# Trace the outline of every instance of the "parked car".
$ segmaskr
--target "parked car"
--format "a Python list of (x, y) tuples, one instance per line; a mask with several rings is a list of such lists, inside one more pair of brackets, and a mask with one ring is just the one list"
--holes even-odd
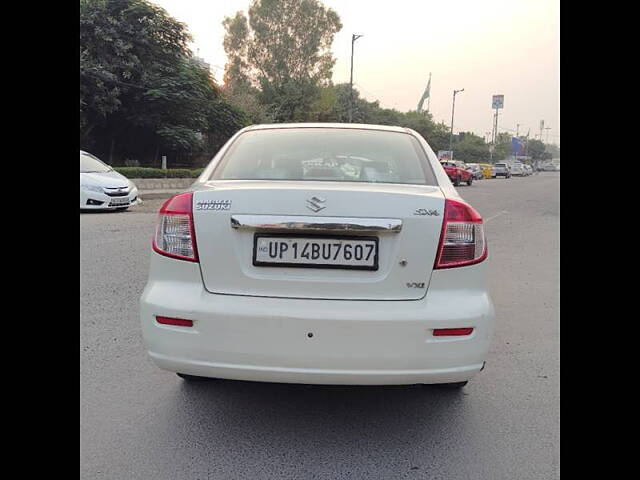
[(532, 167), (530, 165), (526, 164), (524, 164), (525, 171), (525, 175), (527, 176), (532, 175), (533, 171)]
[(489, 179), (493, 177), (493, 166), (490, 164), (479, 164), (482, 170), (484, 180), (485, 179)]
[[(322, 123), (261, 125), (241, 129), (220, 150), (188, 191), (169, 198), (160, 209), (152, 246), (149, 274), (140, 302), (140, 318), (144, 343), (154, 363), (190, 381), (208, 377), (256, 381), (315, 384), (439, 384), (460, 388), (483, 368), (490, 346), (494, 312), (487, 285), (487, 246), (481, 215), (458, 195), (427, 142), (415, 131), (399, 127)], [(322, 161), (322, 181), (316, 175), (317, 167), (305, 162)]]
[(479, 164), (473, 163), (469, 163), (465, 165), (467, 166), (467, 167), (471, 172), (475, 180), (478, 180), (483, 178), (483, 173), (481, 168)]
[(511, 175), (518, 176), (524, 176), (525, 174), (525, 170), (524, 165), (520, 162), (514, 162), (511, 166)]
[(510, 178), (511, 176), (511, 172), (509, 167), (508, 164), (504, 163), (496, 163), (493, 168), (493, 178), (497, 178), (498, 176), (502, 176), (506, 178)]
[(80, 210), (125, 210), (139, 202), (138, 190), (135, 184), (90, 153), (80, 150)]
[(461, 167), (462, 162), (458, 162), (450, 160), (440, 162), (441, 164), (454, 186), (459, 186), (461, 182), (466, 182), (468, 186), (472, 185), (473, 179), (473, 174), (465, 168), (463, 163)]

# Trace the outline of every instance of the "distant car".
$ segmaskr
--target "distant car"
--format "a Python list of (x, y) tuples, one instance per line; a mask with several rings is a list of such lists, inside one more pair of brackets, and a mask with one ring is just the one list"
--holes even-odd
[(496, 163), (493, 168), (493, 178), (498, 178), (496, 177), (502, 176), (506, 178), (510, 178), (511, 176), (511, 172), (509, 167), (508, 164), (504, 163)]
[(532, 175), (533, 171), (532, 167), (530, 165), (526, 164), (524, 166), (525, 168), (526, 176)]
[(483, 173), (481, 168), (479, 164), (473, 163), (470, 163), (466, 164), (468, 169), (472, 172), (473, 177), (476, 181), (483, 178)]
[(135, 184), (90, 153), (80, 150), (80, 210), (125, 210), (139, 202), (138, 190)]
[(466, 182), (468, 186), (472, 185), (473, 180), (473, 176), (471, 172), (467, 170), (463, 162), (460, 162), (448, 160), (449, 161), (442, 161), (441, 164), (454, 186), (459, 186), (461, 182)]
[(525, 176), (526, 172), (524, 166), (521, 162), (514, 162), (511, 166), (511, 174), (515, 176)]
[(491, 164), (483, 163), (484, 164), (479, 164), (482, 170), (483, 176), (483, 178), (488, 179), (492, 178), (493, 176), (493, 167)]

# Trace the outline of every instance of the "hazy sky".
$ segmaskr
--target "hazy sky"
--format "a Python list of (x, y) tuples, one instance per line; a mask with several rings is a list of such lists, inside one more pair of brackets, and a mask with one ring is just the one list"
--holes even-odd
[[(520, 134), (538, 134), (540, 120), (545, 120), (544, 140), (559, 144), (559, 0), (323, 0), (324, 4), (337, 12), (343, 24), (342, 30), (335, 36), (332, 51), (337, 60), (333, 74), (334, 83), (349, 82), (351, 33), (365, 35), (356, 41), (354, 59), (354, 84), (368, 101), (379, 100), (382, 106), (403, 111), (415, 109), (427, 83), (430, 71), (432, 79), (430, 110), (436, 120), (451, 124), (452, 89), (466, 89), (456, 97), (454, 131), (472, 131), (483, 136), (492, 128), (491, 98), (493, 94), (505, 94), (504, 107), (499, 118), (500, 131), (516, 131), (516, 124), (520, 124)], [(222, 20), (240, 10), (247, 11), (251, 0), (152, 0), (188, 26), (194, 39), (193, 50), (211, 64), (217, 79), (221, 81), (226, 58), (222, 44), (224, 36)]]

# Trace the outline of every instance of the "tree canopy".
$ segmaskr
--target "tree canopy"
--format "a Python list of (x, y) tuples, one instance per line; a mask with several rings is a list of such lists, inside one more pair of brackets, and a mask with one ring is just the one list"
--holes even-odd
[(339, 17), (332, 9), (324, 7), (318, 0), (253, 0), (246, 17), (243, 12), (237, 12), (235, 16), (225, 18), (223, 25), (226, 31), (224, 46), (228, 59), (224, 76), (225, 85), (233, 95), (256, 96), (267, 117), (274, 122), (306, 120), (312, 105), (320, 100), (322, 87), (330, 83), (335, 60), (330, 50), (334, 35), (342, 28)]
[(113, 161), (124, 155), (132, 157), (152, 158), (159, 162), (159, 154), (167, 154), (175, 158), (213, 151), (227, 138), (246, 123), (243, 112), (223, 99), (208, 70), (195, 61), (187, 45), (191, 38), (185, 26), (168, 15), (163, 9), (143, 0), (82, 0), (80, 4), (80, 142), (82, 147), (95, 152), (107, 160)]

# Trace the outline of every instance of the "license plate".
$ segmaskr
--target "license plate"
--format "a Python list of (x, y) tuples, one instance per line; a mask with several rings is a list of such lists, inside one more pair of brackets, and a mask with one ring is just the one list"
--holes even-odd
[(129, 199), (127, 198), (114, 198), (110, 200), (110, 206), (121, 205), (128, 205), (129, 203)]
[(311, 237), (276, 235), (265, 235), (255, 234), (254, 241), (253, 266), (299, 267), (374, 270), (378, 270), (378, 237)]

